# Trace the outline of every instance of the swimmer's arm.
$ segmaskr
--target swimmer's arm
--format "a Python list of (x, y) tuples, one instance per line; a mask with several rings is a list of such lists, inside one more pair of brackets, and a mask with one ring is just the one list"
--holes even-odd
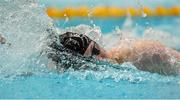
[(133, 54), (132, 50), (128, 47), (125, 46), (127, 45), (122, 45), (122, 43), (120, 43), (118, 47), (117, 45), (114, 49), (113, 47), (108, 53), (107, 51), (108, 58), (114, 62), (122, 64), (121, 63), (127, 62), (125, 61), (131, 61), (129, 60), (133, 58), (133, 57), (132, 53)]
[[(142, 40), (140, 41), (133, 41), (135, 42), (131, 44), (129, 48), (126, 47), (128, 46), (121, 45), (120, 47), (112, 49), (109, 53), (111, 55), (110, 58), (118, 63), (128, 62), (132, 62), (138, 69), (151, 72), (156, 72), (162, 74), (176, 74), (178, 70), (180, 69), (179, 68), (180, 65), (178, 65), (174, 64), (172, 65), (170, 61), (172, 57), (173, 58), (174, 58), (178, 61), (180, 61), (180, 53), (176, 51), (166, 47), (160, 43), (158, 42), (152, 41), (148, 41)], [(177, 71), (176, 67), (175, 69), (175, 65), (178, 67), (178, 69)]]

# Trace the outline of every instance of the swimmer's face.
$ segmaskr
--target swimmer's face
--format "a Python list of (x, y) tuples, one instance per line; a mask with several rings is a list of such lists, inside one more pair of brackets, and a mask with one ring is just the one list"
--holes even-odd
[(91, 40), (90, 38), (83, 34), (80, 34), (71, 32), (67, 32), (59, 36), (60, 42), (65, 48), (72, 50), (78, 53), (88, 57), (88, 56), (92, 56), (94, 55), (98, 57), (99, 58), (104, 58), (106, 57), (106, 53), (104, 49), (98, 45), (95, 41)]

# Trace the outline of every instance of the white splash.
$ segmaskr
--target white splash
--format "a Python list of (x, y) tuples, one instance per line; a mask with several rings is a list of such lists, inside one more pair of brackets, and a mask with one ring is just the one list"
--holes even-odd
[(10, 77), (17, 74), (35, 69), (35, 64), (31, 63), (35, 61), (36, 61), (38, 56), (43, 48), (44, 44), (44, 39), (48, 34), (46, 31), (47, 27), (48, 28), (52, 25), (52, 21), (47, 16), (44, 11), (43, 7), (40, 6), (36, 4), (35, 0), (1, 0), (0, 3), (0, 34), (2, 34), (12, 46), (8, 47), (4, 45), (0, 45), (0, 74), (0, 78), (5, 77)]

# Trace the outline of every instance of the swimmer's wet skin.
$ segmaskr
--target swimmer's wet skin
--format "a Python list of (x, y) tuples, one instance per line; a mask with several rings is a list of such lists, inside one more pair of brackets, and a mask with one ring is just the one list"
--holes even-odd
[[(108, 59), (112, 60), (112, 61), (120, 64), (124, 62), (131, 62), (139, 69), (145, 71), (154, 72), (165, 75), (172, 75), (179, 74), (180, 66), (179, 62), (180, 60), (180, 53), (174, 50), (167, 48), (159, 43), (157, 42), (144, 40), (138, 41), (134, 41), (127, 46), (127, 43), (121, 42), (118, 47), (119, 48), (114, 48), (108, 52), (107, 52), (94, 41), (85, 35), (71, 32), (67, 32), (59, 36), (59, 39), (61, 44), (66, 48), (73, 51), (74, 52), (86, 57), (93, 56), (97, 56), (97, 59)], [(169, 61), (174, 57), (177, 61), (173, 63), (173, 62)], [(57, 46), (53, 47), (58, 48), (58, 44)], [(60, 50), (61, 49), (56, 49), (56, 50)], [(131, 46), (132, 48), (129, 47)]]
[(157, 73), (165, 75), (175, 75), (180, 74), (180, 53), (172, 49), (166, 47), (160, 43), (156, 41), (144, 40), (136, 40), (131, 42), (127, 41), (121, 41), (118, 46), (117, 48), (113, 48), (110, 52), (111, 56), (110, 59), (112, 59), (118, 63), (128, 62), (132, 62), (136, 67), (137, 68), (144, 71), (148, 71), (153, 73)]

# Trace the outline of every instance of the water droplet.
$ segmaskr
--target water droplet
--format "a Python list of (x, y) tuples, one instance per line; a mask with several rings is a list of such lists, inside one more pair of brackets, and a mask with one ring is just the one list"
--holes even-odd
[(143, 18), (147, 17), (147, 14), (143, 12), (142, 11), (142, 16)]
[(68, 22), (69, 20), (68, 16), (67, 18), (66, 16), (65, 22)]
[(92, 19), (90, 22), (92, 25), (94, 23)]

